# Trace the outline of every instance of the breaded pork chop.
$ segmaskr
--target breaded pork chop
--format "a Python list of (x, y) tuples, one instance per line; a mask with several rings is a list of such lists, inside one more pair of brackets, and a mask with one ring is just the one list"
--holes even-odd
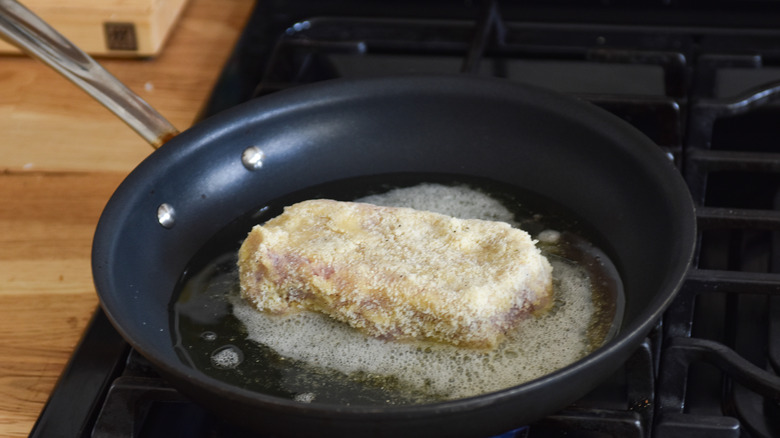
[(552, 267), (527, 233), (502, 222), (457, 219), (444, 215), (405, 208), (381, 207), (368, 204), (327, 200), (310, 200), (287, 207), (284, 213), (262, 225), (253, 228), (239, 250), (239, 271), (242, 296), (260, 310), (276, 314), (305, 310), (321, 312), (376, 337), (391, 339), (415, 339), (437, 341), (472, 348), (494, 348), (523, 317), (547, 307), (552, 300)]

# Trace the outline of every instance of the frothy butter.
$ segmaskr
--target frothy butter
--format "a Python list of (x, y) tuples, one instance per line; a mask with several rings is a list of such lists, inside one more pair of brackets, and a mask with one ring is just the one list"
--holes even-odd
[[(556, 256), (548, 255), (554, 274), (555, 304), (549, 312), (540, 317), (527, 317), (497, 349), (488, 352), (461, 348), (440, 344), (385, 341), (369, 337), (324, 315), (306, 312), (283, 316), (274, 316), (259, 312), (249, 304), (239, 299), (233, 301), (233, 314), (245, 324), (249, 339), (271, 348), (281, 356), (303, 362), (313, 367), (353, 375), (392, 376), (400, 385), (431, 396), (450, 399), (466, 397), (511, 387), (544, 375), (571, 364), (588, 353), (589, 343), (587, 333), (595, 311), (590, 280), (586, 271), (574, 263)], [(505, 221), (516, 226), (513, 214), (497, 200), (479, 191), (463, 186), (454, 187), (435, 184), (422, 184), (414, 187), (399, 189), (355, 200), (379, 205), (407, 207), (450, 215), (455, 217)], [(316, 392), (307, 396), (307, 401), (316, 400)]]

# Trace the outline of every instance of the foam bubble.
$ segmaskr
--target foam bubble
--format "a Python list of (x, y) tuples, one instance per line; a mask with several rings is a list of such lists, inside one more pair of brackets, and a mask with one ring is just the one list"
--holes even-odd
[(305, 403), (311, 403), (316, 398), (316, 394), (311, 392), (304, 392), (306, 393), (301, 393), (297, 394), (294, 396), (294, 400)]
[(211, 362), (215, 367), (223, 369), (231, 369), (235, 368), (243, 361), (244, 357), (243, 352), (238, 347), (231, 345), (226, 345), (219, 348), (212, 353), (211, 358)]
[(539, 241), (545, 243), (554, 244), (559, 242), (561, 238), (561, 234), (559, 231), (547, 229), (540, 232), (537, 237)]

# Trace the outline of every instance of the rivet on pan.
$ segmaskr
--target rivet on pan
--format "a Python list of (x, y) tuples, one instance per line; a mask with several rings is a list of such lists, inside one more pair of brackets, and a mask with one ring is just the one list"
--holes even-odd
[(265, 156), (264, 152), (255, 146), (252, 146), (247, 148), (243, 151), (241, 159), (243, 164), (247, 169), (252, 170), (256, 170), (262, 167)]
[(157, 215), (158, 221), (161, 225), (167, 229), (169, 229), (173, 227), (175, 223), (175, 210), (170, 204), (164, 203), (158, 207), (157, 211)]

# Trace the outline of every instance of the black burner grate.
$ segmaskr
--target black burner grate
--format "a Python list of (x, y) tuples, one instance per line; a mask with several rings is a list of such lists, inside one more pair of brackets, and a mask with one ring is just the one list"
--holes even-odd
[[(685, 176), (697, 205), (700, 235), (696, 269), (691, 270), (681, 291), (665, 317), (665, 342), (658, 386), (659, 418), (656, 437), (700, 436), (733, 437), (771, 437), (780, 435), (780, 422), (777, 415), (780, 390), (776, 353), (780, 320), (780, 257), (777, 234), (780, 229), (780, 216), (777, 202), (780, 189), (780, 147), (770, 140), (780, 134), (780, 128), (766, 114), (777, 114), (779, 82), (772, 81), (741, 93), (735, 97), (718, 97), (712, 81), (719, 69), (739, 66), (749, 71), (763, 66), (760, 54), (750, 56), (718, 54), (699, 62), (698, 83), (707, 85), (700, 96), (693, 96), (690, 103), (689, 132), (685, 158)], [(697, 397), (686, 396), (686, 391), (704, 386), (716, 391), (718, 405), (706, 407)], [(707, 432), (691, 432), (693, 424)]]

